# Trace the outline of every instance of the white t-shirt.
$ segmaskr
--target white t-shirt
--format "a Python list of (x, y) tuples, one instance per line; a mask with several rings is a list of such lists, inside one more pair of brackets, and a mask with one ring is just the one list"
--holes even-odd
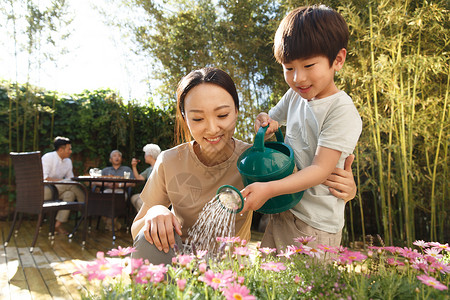
[[(318, 146), (329, 148), (342, 152), (337, 167), (343, 169), (345, 158), (353, 152), (362, 130), (362, 122), (358, 112), (351, 99), (343, 90), (328, 97), (311, 101), (304, 99), (293, 90), (289, 89), (277, 105), (269, 111), (269, 116), (281, 124), (286, 126), (286, 133), (285, 142), (293, 148), (297, 168), (302, 169), (311, 165)], [(300, 202), (291, 210), (294, 215), (309, 225), (323, 231), (334, 233), (338, 232), (344, 227), (344, 214), (345, 202), (331, 194), (327, 186), (320, 184), (306, 190)]]
[(70, 158), (61, 159), (57, 152), (53, 151), (46, 154), (42, 156), (43, 178), (45, 179), (49, 177), (53, 178), (62, 179), (70, 179), (74, 176), (72, 163)]

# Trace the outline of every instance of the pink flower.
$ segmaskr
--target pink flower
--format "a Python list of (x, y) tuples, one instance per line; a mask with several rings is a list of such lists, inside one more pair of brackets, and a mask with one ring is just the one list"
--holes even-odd
[(194, 257), (191, 255), (178, 255), (175, 261), (172, 258), (172, 262), (176, 264), (177, 260), (180, 265), (185, 267), (186, 266), (192, 261)]
[(276, 252), (276, 248), (262, 247), (264, 248), (259, 248), (259, 251), (262, 253), (267, 255), (271, 253)]
[(426, 275), (424, 274), (425, 275), (420, 275), (416, 277), (423, 283), (436, 289), (441, 290), (447, 290), (448, 288), (448, 287), (438, 281), (434, 278)]
[(394, 266), (404, 266), (404, 263), (399, 261), (400, 260), (397, 260), (393, 258), (387, 258), (386, 261), (389, 265)]
[(108, 255), (112, 257), (114, 256), (118, 256), (123, 257), (136, 251), (136, 249), (132, 247), (129, 247), (123, 248), (120, 246), (119, 245), (117, 249), (112, 249), (107, 252)]
[(296, 275), (294, 279), (294, 282), (298, 284), (299, 282), (303, 281), (303, 279), (297, 275)]
[(286, 267), (283, 263), (279, 262), (269, 262), (267, 263), (262, 263), (261, 265), (261, 269), (268, 270), (272, 271), (279, 272), (286, 269)]
[(425, 256), (428, 256), (433, 257), (437, 259), (441, 259), (443, 256), (444, 255), (440, 254), (441, 250), (440, 248), (427, 248), (429, 249), (425, 249)]
[(234, 254), (242, 256), (249, 256), (251, 252), (247, 247), (235, 247), (234, 252)]
[(320, 258), (322, 254), (323, 254), (325, 253), (321, 250), (313, 248), (312, 247), (308, 253), (305, 253), (312, 257), (315, 257)]
[(207, 264), (203, 262), (201, 263), (200, 263), (198, 268), (199, 268), (200, 273), (205, 273), (207, 269)]
[(333, 247), (326, 245), (320, 244), (316, 247), (326, 253), (327, 252), (333, 253), (337, 253), (338, 252), (336, 248), (337, 247)]
[(290, 259), (291, 256), (297, 253), (295, 252), (291, 249), (287, 248), (286, 251), (287, 252), (280, 251), (280, 254), (277, 254), (278, 257), (282, 257), (282, 256), (288, 259)]
[(421, 270), (425, 272), (426, 273), (428, 273), (429, 267), (428, 263), (421, 258), (417, 258), (411, 262), (411, 267), (417, 270)]
[(367, 256), (357, 251), (352, 251), (346, 250), (348, 251), (343, 252), (339, 258), (338, 259), (341, 263), (346, 264), (351, 264), (355, 261), (359, 261), (363, 260), (367, 258)]
[(122, 274), (123, 267), (121, 266), (120, 262), (115, 263), (107, 260), (103, 258), (103, 252), (99, 252), (97, 256), (99, 258), (95, 261), (78, 267), (78, 271), (74, 272), (74, 274), (81, 274), (86, 277), (89, 281), (93, 279), (97, 279), (102, 280), (107, 277), (111, 277), (113, 278), (117, 276)]
[(316, 237), (310, 236), (300, 236), (302, 237), (298, 237), (293, 239), (294, 241), (295, 242), (305, 245), (309, 244), (308, 243), (316, 240)]
[(242, 240), (241, 242), (241, 246), (246, 246), (247, 244), (247, 240)]
[(445, 251), (450, 252), (450, 248), (448, 244), (449, 243), (443, 244), (438, 243), (440, 242), (428, 242), (429, 246), (442, 249), (443, 250), (447, 250)]
[(416, 249), (412, 250), (413, 249), (405, 247), (403, 248), (399, 248), (398, 250), (400, 255), (411, 260), (413, 260), (419, 257), (421, 257), (421, 255)]
[(415, 245), (421, 248), (427, 248), (429, 244), (425, 242), (422, 240), (415, 240), (417, 241), (413, 242), (413, 245)]
[(230, 286), (223, 290), (223, 294), (227, 300), (255, 300), (256, 298), (255, 296), (251, 295), (249, 290), (247, 287), (239, 285), (240, 284), (231, 284)]
[(130, 261), (131, 269), (132, 271), (140, 268), (143, 264), (143, 259), (141, 258), (137, 259), (133, 259), (133, 257)]
[(287, 246), (288, 249), (293, 252), (299, 254), (305, 254), (309, 255), (309, 253), (311, 249), (312, 248), (305, 245), (296, 246), (294, 245), (290, 245), (292, 246)]
[(209, 251), (205, 250), (198, 250), (196, 256), (198, 259), (202, 259), (207, 253)]
[(233, 274), (231, 270), (226, 270), (222, 273), (215, 273), (211, 270), (209, 270), (205, 272), (204, 276), (199, 279), (203, 281), (210, 286), (215, 290), (219, 288), (224, 287), (231, 282), (233, 278)]
[(237, 279), (237, 281), (239, 284), (243, 284), (245, 280), (245, 277), (241, 276), (240, 275)]
[(186, 286), (186, 279), (177, 279), (176, 281), (178, 289), (181, 291), (184, 291)]
[(438, 271), (443, 274), (449, 273), (450, 271), (450, 265), (443, 263), (439, 261), (436, 261), (432, 263), (430, 267), (437, 271)]
[(143, 265), (139, 270), (134, 280), (138, 283), (147, 283), (149, 282), (158, 283), (164, 280), (165, 275), (167, 272), (167, 268), (163, 265), (165, 264), (155, 265), (152, 264), (148, 265)]

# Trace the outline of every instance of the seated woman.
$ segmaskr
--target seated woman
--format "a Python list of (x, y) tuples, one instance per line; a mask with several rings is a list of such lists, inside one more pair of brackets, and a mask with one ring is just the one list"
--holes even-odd
[[(228, 74), (218, 68), (203, 68), (190, 73), (179, 82), (177, 93), (177, 137), (179, 142), (180, 136), (187, 142), (163, 152), (159, 155), (152, 172), (141, 194), (143, 204), (134, 221), (131, 230), (136, 250), (132, 255), (133, 258), (143, 258), (154, 264), (169, 264), (175, 255), (174, 248), (175, 243), (181, 250), (184, 241), (188, 238), (188, 231), (195, 223), (204, 206), (210, 201), (219, 187), (226, 184), (234, 186), (240, 190), (244, 188), (242, 180), (237, 168), (237, 158), (252, 145), (233, 138), (238, 115), (239, 100), (234, 82)], [(351, 172), (336, 169), (336, 175), (325, 183), (341, 191), (333, 190), (332, 193), (339, 193), (343, 199), (352, 199), (357, 191)], [(236, 215), (235, 224), (235, 236), (250, 241), (250, 230), (252, 218), (252, 212)], [(217, 237), (211, 237), (212, 242)], [(172, 209), (167, 208), (172, 204)]]
[[(134, 176), (137, 180), (138, 179), (147, 181), (151, 173), (155, 164), (157, 158), (161, 152), (161, 150), (159, 146), (155, 144), (148, 144), (143, 147), (144, 154), (145, 153), (144, 157), (145, 161), (149, 166), (140, 174), (137, 169), (137, 164), (141, 161), (133, 157), (131, 164)], [(142, 199), (140, 198), (140, 194), (135, 194), (131, 196), (130, 200), (133, 206), (135, 207), (136, 211), (139, 211), (143, 203)]]

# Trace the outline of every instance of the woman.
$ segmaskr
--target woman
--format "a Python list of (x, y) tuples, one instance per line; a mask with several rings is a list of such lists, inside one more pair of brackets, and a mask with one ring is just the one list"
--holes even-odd
[[(140, 174), (137, 169), (137, 164), (141, 161), (136, 158), (133, 158), (131, 164), (133, 173), (135, 178), (142, 180), (148, 180), (151, 173), (155, 164), (156, 160), (159, 155), (161, 151), (160, 147), (155, 144), (148, 144), (143, 147), (144, 154), (145, 153), (144, 157), (145, 161), (149, 166)], [(130, 200), (133, 206), (135, 207), (136, 211), (139, 211), (143, 203), (139, 193), (132, 195)]]
[[(182, 243), (187, 237), (187, 232), (194, 224), (203, 208), (211, 199), (221, 185), (228, 184), (242, 190), (243, 184), (236, 163), (241, 153), (252, 145), (233, 138), (238, 115), (239, 103), (238, 95), (233, 81), (228, 74), (218, 68), (204, 68), (190, 73), (181, 80), (177, 90), (177, 139), (181, 135), (188, 142), (162, 152), (156, 162), (152, 173), (141, 194), (144, 204), (134, 220), (131, 230), (136, 250), (132, 258), (146, 258), (153, 264), (170, 263), (175, 254), (173, 248), (176, 243), (181, 250)], [(350, 171), (336, 170), (336, 174), (326, 184), (341, 191), (331, 191), (335, 193), (340, 193), (344, 199), (352, 199), (357, 191)], [(249, 241), (252, 213), (236, 214), (235, 235)], [(172, 211), (167, 208), (172, 204)]]

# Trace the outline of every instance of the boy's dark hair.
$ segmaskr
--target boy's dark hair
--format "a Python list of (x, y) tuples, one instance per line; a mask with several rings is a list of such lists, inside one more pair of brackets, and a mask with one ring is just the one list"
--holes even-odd
[(63, 146), (68, 145), (66, 144), (71, 144), (71, 143), (70, 139), (65, 137), (57, 136), (54, 140), (54, 145), (55, 151), (56, 151)]
[(349, 36), (349, 32), (347, 24), (341, 15), (334, 10), (324, 5), (305, 7), (300, 7), (290, 12), (281, 22), (275, 35), (274, 46), (274, 55), (278, 63), (288, 63), (297, 59), (304, 59), (319, 55), (323, 55), (327, 57), (331, 66), (340, 50), (347, 47)]

